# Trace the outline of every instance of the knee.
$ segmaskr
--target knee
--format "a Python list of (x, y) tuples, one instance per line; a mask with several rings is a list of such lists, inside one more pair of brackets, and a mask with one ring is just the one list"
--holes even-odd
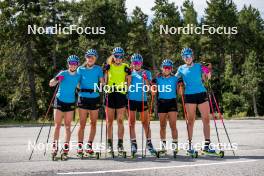
[(66, 131), (70, 131), (71, 127), (71, 125), (69, 124), (65, 124), (65, 129)]
[(86, 125), (85, 123), (80, 123), (80, 127), (79, 128), (80, 130), (84, 130)]
[(55, 124), (55, 130), (60, 130), (61, 126), (61, 124)]
[(161, 130), (165, 130), (166, 128), (166, 124), (160, 124), (160, 128)]
[(96, 121), (91, 121), (90, 124), (92, 127), (96, 127)]
[(123, 124), (123, 119), (122, 118), (118, 118), (117, 121), (118, 124), (121, 125)]

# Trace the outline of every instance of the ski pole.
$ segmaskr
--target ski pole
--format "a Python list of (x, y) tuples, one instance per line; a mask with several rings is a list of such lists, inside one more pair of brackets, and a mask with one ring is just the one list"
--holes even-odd
[(131, 148), (130, 146), (131, 150), (131, 154), (132, 152), (132, 146), (131, 133), (131, 122), (130, 109), (130, 101), (128, 96), (128, 119), (129, 127), (129, 131), (131, 146), (130, 144)]
[(189, 130), (189, 123), (186, 109), (185, 104), (184, 98), (182, 85), (180, 85), (179, 89), (180, 87), (180, 92), (181, 96), (182, 104), (184, 112), (184, 116), (186, 124), (188, 137), (188, 140), (190, 143), (191, 139), (190, 141), (191, 138)]
[[(43, 122), (40, 129), (35, 142), (34, 145), (34, 146), (29, 157), (29, 159), (30, 161), (34, 152), (35, 146), (37, 143), (39, 139), (41, 133), (44, 126), (45, 122)], [(44, 120), (46, 119), (50, 110), (52, 104), (56, 95), (59, 85), (58, 83), (56, 87), (56, 88), (53, 94), (53, 96), (51, 100), (47, 111), (45, 115)]]
[(235, 152), (234, 152), (230, 138), (225, 125), (224, 120), (219, 107), (214, 94), (213, 91), (211, 91), (215, 104), (220, 118), (224, 128), (226, 134), (229, 142), (231, 146), (234, 157), (235, 156)]
[[(106, 103), (105, 111), (106, 119), (106, 143), (105, 143), (107, 146), (107, 142), (108, 136), (107, 138), (108, 131), (107, 133), (108, 129), (108, 126), (107, 128), (108, 122), (108, 92), (106, 95), (106, 101), (105, 99)], [(106, 152), (107, 154), (106, 148), (108, 147), (105, 147), (105, 158), (106, 156)]]
[[(143, 74), (142, 72), (142, 110), (141, 114), (142, 124), (142, 153), (141, 151), (142, 155), (142, 159), (143, 159), (143, 155), (144, 141), (144, 135), (143, 132), (144, 134), (143, 126), (144, 120), (145, 122), (144, 115), (144, 87), (143, 89), (144, 85), (144, 81)], [(147, 135), (146, 138), (148, 137)]]
[(214, 113), (214, 110), (212, 102), (212, 98), (209, 92), (208, 95), (210, 107), (212, 112), (211, 113), (213, 117), (214, 121), (214, 124), (217, 136), (218, 142), (220, 148), (221, 150), (220, 137), (219, 139), (219, 134), (216, 122), (217, 118)]

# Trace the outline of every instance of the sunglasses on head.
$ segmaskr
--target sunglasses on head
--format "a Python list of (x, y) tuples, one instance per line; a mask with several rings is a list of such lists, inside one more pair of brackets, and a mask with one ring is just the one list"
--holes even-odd
[(142, 62), (138, 61), (133, 61), (132, 64), (134, 65), (138, 65), (136, 66), (142, 65)]
[(192, 55), (184, 55), (182, 56), (183, 58), (184, 59), (192, 58)]
[(114, 54), (114, 57), (117, 59), (123, 59), (124, 55), (122, 54)]
[(78, 62), (74, 61), (71, 61), (67, 64), (71, 65), (76, 66), (78, 65)]
[(172, 66), (163, 66), (163, 69), (167, 70), (165, 69), (169, 70), (172, 70)]

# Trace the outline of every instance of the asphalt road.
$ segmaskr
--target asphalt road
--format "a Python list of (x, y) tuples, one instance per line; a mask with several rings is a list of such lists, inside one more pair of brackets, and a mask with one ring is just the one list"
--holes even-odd
[[(215, 175), (213, 176), (222, 175), (229, 176), (248, 175), (250, 176), (255, 175), (264, 176), (264, 120), (230, 120), (225, 122), (228, 131), (232, 142), (238, 144), (235, 157), (231, 151), (225, 151), (225, 155), (224, 159), (210, 156), (200, 156), (196, 159), (186, 156), (186, 152), (181, 150), (175, 160), (172, 156), (172, 152), (168, 150), (168, 155), (158, 159), (149, 155), (143, 159), (141, 157), (141, 151), (138, 152), (138, 158), (134, 159), (117, 157), (113, 159), (110, 157), (105, 158), (105, 154), (102, 152), (102, 156), (99, 160), (93, 159), (85, 159), (81, 160), (76, 157), (76, 150), (72, 149), (69, 155), (70, 157), (68, 161), (51, 161), (50, 148), (48, 148), (47, 155), (43, 156), (43, 145), (39, 145), (30, 161), (28, 159), (31, 151), (29, 147), (35, 140), (40, 127), (16, 127), (0, 128), (0, 175), (93, 175), (185, 175)], [(159, 122), (151, 122), (152, 136), (152, 140), (155, 147), (159, 147)], [(200, 120), (196, 120), (193, 143), (203, 141), (202, 128), (202, 124)], [(185, 121), (178, 121), (179, 143), (185, 143), (187, 135)], [(220, 139), (223, 144), (228, 142), (221, 123), (219, 120), (218, 125), (220, 133)], [(129, 136), (128, 138), (129, 130), (127, 123), (125, 123), (126, 127), (125, 140), (125, 148), (130, 156)], [(137, 134), (138, 148), (141, 149), (141, 124), (137, 121)], [(45, 144), (49, 127), (44, 127), (40, 138), (39, 142)], [(216, 133), (214, 127), (213, 120), (211, 134), (213, 142), (217, 142)], [(100, 121), (97, 125), (98, 129), (95, 142), (96, 143), (100, 142)], [(76, 142), (77, 130), (75, 129), (72, 136), (72, 141)], [(168, 125), (167, 130), (167, 139), (170, 140), (170, 130)], [(103, 141), (105, 141), (105, 133), (103, 130)], [(115, 147), (117, 141), (114, 134)], [(88, 135), (88, 127), (86, 133), (86, 139)], [(116, 126), (113, 127), (116, 135)]]

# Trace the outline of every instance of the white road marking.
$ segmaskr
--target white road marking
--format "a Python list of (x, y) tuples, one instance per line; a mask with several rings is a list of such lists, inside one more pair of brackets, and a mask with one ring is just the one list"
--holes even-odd
[(207, 163), (199, 164), (181, 165), (176, 166), (172, 166), (156, 167), (141, 168), (129, 169), (111, 170), (100, 171), (82, 172), (71, 172), (61, 173), (57, 173), (57, 175), (72, 175), (89, 174), (97, 174), (114, 173), (128, 172), (139, 171), (153, 170), (164, 169), (180, 168), (191, 167), (205, 166), (220, 165), (231, 164), (246, 163), (251, 162), (255, 162), (258, 160), (242, 160), (244, 161), (239, 161), (225, 162)]

